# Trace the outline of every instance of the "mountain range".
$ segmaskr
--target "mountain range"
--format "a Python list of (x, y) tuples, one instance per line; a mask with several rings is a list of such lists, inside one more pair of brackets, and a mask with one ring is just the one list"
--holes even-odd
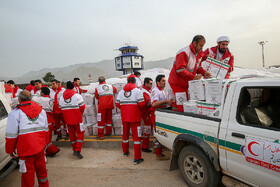
[[(103, 60), (99, 62), (93, 62), (76, 64), (63, 67), (55, 68), (44, 68), (40, 70), (36, 71), (31, 71), (21, 76), (15, 77), (4, 77), (0, 76), (0, 80), (14, 80), (16, 84), (30, 83), (30, 80), (40, 79), (43, 81), (42, 77), (48, 72), (50, 72), (54, 75), (56, 79), (65, 82), (71, 80), (72, 82), (74, 77), (79, 77), (82, 83), (88, 83), (88, 78), (90, 73), (92, 74), (92, 78), (95, 83), (100, 75), (106, 77), (104, 78), (109, 78), (118, 76), (122, 75), (122, 71), (115, 71), (115, 63), (114, 59), (110, 60)], [(161, 60), (151, 61), (144, 62), (144, 70), (149, 69), (156, 68), (161, 67), (159, 68), (171, 69), (173, 62), (174, 56), (166, 59)]]

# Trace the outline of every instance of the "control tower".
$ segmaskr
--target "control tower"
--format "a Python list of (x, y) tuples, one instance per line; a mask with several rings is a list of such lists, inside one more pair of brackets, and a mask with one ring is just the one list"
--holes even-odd
[(123, 71), (123, 75), (128, 74), (130, 74), (136, 71), (140, 70), (144, 68), (143, 63), (143, 56), (137, 53), (138, 47), (129, 45), (119, 48), (119, 51), (121, 51), (121, 54), (116, 57), (115, 58), (115, 66), (117, 71)]

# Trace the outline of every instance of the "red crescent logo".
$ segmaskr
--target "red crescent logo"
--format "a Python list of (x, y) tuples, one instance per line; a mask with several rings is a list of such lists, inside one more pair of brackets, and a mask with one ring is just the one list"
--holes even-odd
[(252, 152), (251, 147), (253, 144), (258, 144), (259, 146), (259, 143), (254, 141), (252, 143), (251, 141), (248, 145), (248, 150), (252, 155), (257, 156), (259, 155), (256, 155), (256, 154)]

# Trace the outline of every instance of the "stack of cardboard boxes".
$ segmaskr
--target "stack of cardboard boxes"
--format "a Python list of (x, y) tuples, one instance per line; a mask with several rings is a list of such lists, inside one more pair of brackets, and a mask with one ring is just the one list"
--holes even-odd
[(83, 116), (83, 122), (85, 129), (85, 136), (96, 135), (97, 135), (98, 128), (97, 123), (97, 107), (96, 103), (97, 103), (93, 94), (89, 93), (83, 93), (81, 94), (84, 100), (86, 106), (85, 109)]
[(229, 65), (216, 60), (211, 58), (207, 58), (207, 60), (202, 63), (205, 70), (211, 73), (213, 78), (209, 79), (205, 79), (195, 80), (189, 81), (189, 101), (183, 102), (184, 112), (205, 115), (209, 115), (215, 111), (217, 107), (219, 107), (222, 99), (223, 85), (226, 81), (224, 79), (229, 69)]

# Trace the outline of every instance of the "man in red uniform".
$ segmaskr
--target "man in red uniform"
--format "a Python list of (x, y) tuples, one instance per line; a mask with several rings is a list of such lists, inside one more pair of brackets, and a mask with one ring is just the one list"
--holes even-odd
[(153, 131), (152, 128), (151, 111), (152, 113), (151, 102), (151, 90), (153, 82), (151, 78), (146, 77), (144, 80), (144, 84), (142, 87), (143, 94), (145, 102), (145, 107), (142, 111), (142, 117), (144, 124), (144, 129), (142, 146), (141, 150), (145, 152), (152, 152), (149, 148), (149, 137)]
[(38, 104), (43, 107), (43, 108), (46, 112), (48, 121), (49, 135), (49, 137), (46, 149), (46, 155), (52, 157), (54, 157), (60, 150), (58, 147), (53, 144), (52, 143), (52, 135), (54, 124), (54, 120), (52, 110), (53, 112), (53, 103), (51, 99), (50, 98), (50, 91), (48, 87), (42, 87), (40, 91), (40, 96), (34, 96), (32, 97), (32, 101), (36, 102)]
[(141, 82), (141, 78), (140, 80), (141, 73), (137, 71), (135, 71), (135, 72), (128, 77), (128, 78), (133, 77), (136, 79), (136, 83), (135, 83), (137, 87), (137, 88), (141, 89), (142, 83)]
[[(166, 82), (165, 75), (158, 75), (156, 78), (156, 82), (157, 86), (152, 90), (151, 99), (152, 106), (154, 110), (153, 111), (151, 114), (151, 117), (153, 125), (153, 129), (156, 130), (155, 127), (155, 109), (158, 108), (165, 108), (169, 106), (172, 106), (173, 100), (173, 98), (170, 98), (168, 101), (165, 95), (164, 89), (166, 85)], [(166, 160), (170, 159), (169, 157), (163, 154), (162, 153), (162, 147), (156, 138), (155, 137), (153, 141), (154, 143), (154, 147), (156, 155), (156, 159), (159, 160)]]
[(143, 93), (140, 89), (139, 90), (135, 84), (136, 81), (134, 77), (130, 77), (128, 80), (128, 84), (125, 85), (123, 89), (119, 92), (116, 102), (116, 106), (121, 109), (121, 115), (123, 127), (122, 145), (123, 153), (124, 151), (124, 156), (128, 156), (129, 154), (129, 140), (130, 126), (131, 128), (134, 145), (134, 164), (136, 165), (144, 161), (144, 160), (141, 156), (141, 135), (142, 135), (140, 123), (141, 123), (141, 110), (144, 106), (145, 108), (145, 103), (143, 95)]
[(79, 85), (80, 85), (80, 79), (78, 78), (74, 78), (73, 82), (75, 87), (74, 86), (74, 91), (79, 94), (84, 93), (88, 92), (86, 91), (88, 90), (85, 90), (81, 89)]
[(73, 155), (74, 155), (81, 159), (84, 157), (80, 154), (84, 139), (84, 132), (83, 119), (82, 115), (85, 109), (85, 106), (84, 101), (81, 95), (76, 93), (73, 91), (74, 87), (74, 84), (68, 80), (67, 85), (67, 89), (63, 94), (63, 95), (60, 99), (59, 104), (61, 107), (62, 112), (64, 120), (68, 128), (69, 135), (71, 143), (73, 150)]
[(46, 87), (42, 85), (42, 81), (38, 79), (39, 80), (36, 80), (34, 81), (35, 87), (34, 89), (30, 91), (32, 95), (35, 95), (40, 96), (41, 90), (42, 87)]
[(105, 78), (102, 76), (98, 78), (99, 84), (95, 90), (95, 96), (97, 100), (98, 98), (98, 112), (97, 116), (98, 126), (98, 134), (97, 139), (101, 140), (105, 139), (104, 138), (104, 128), (106, 122), (106, 134), (105, 136), (111, 136), (112, 132), (112, 109), (114, 109), (113, 96), (113, 94), (117, 92), (116, 88), (110, 85), (105, 82)]
[(7, 85), (11, 87), (13, 91), (12, 94), (13, 92), (13, 97), (14, 99), (17, 95), (18, 97), (18, 94), (23, 90), (21, 89), (17, 86), (13, 80), (9, 80), (8, 82), (7, 80)]
[[(209, 78), (211, 75), (210, 73), (205, 71), (202, 67), (197, 67), (200, 62), (201, 58), (203, 54), (202, 51), (201, 51), (205, 43), (205, 38), (201, 35), (196, 35), (193, 39), (191, 44), (190, 45), (185, 47), (178, 51), (171, 71), (170, 72), (168, 81), (174, 93), (174, 94), (176, 98), (176, 93), (184, 93), (186, 94), (186, 98), (188, 98), (188, 81), (191, 80), (196, 80), (201, 79), (203, 75), (205, 78)], [(183, 105), (177, 105), (175, 100), (173, 104), (173, 110), (177, 110), (183, 112)]]
[(6, 146), (5, 144), (6, 152), (13, 158), (15, 158), (16, 152), (19, 157), (19, 164), (20, 168), (19, 170), (22, 174), (21, 183), (23, 187), (30, 187), (35, 185), (35, 172), (38, 179), (39, 187), (45, 187), (49, 186), (46, 167), (45, 162), (45, 155), (44, 151), (48, 140), (48, 125), (46, 113), (40, 106), (31, 100), (31, 95), (29, 91), (23, 91), (19, 93), (19, 101), (20, 105), (9, 113), (7, 125), (6, 130)]
[(58, 136), (57, 135), (56, 141), (62, 139), (61, 127), (64, 123), (63, 122), (62, 112), (59, 106), (59, 101), (63, 94), (65, 90), (65, 88), (63, 88), (57, 84), (60, 81), (54, 80), (51, 81), (50, 97), (53, 101), (53, 116), (55, 121), (54, 130)]
[(228, 48), (228, 43), (229, 45), (230, 41), (229, 37), (226, 36), (222, 36), (217, 39), (217, 43), (218, 45), (214, 47), (206, 49), (203, 53), (204, 57), (203, 55), (202, 61), (206, 60), (206, 59), (208, 56), (215, 59), (223, 62), (229, 65), (230, 65), (230, 69), (229, 69), (227, 74), (225, 78), (229, 78), (230, 72), (234, 71), (233, 70), (234, 64), (234, 57), (231, 53)]
[(30, 83), (25, 89), (26, 90), (30, 92), (31, 92), (31, 89), (32, 91), (35, 87), (34, 80), (31, 80)]

